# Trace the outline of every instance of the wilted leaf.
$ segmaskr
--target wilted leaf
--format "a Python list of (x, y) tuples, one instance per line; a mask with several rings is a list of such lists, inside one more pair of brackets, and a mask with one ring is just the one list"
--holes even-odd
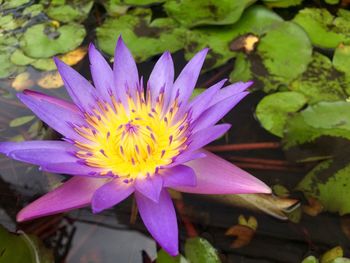
[(256, 115), (258, 119), (264, 128), (276, 136), (283, 137), (284, 128), (285, 124), (290, 113), (296, 112), (302, 108), (307, 102), (307, 100), (304, 95), (297, 92), (289, 91), (284, 92), (279, 92), (269, 95), (265, 96), (259, 103), (256, 109)]
[(11, 85), (14, 89), (18, 91), (23, 91), (21, 90), (27, 89), (34, 85), (34, 81), (30, 78), (30, 76), (29, 72), (24, 72), (19, 74), (18, 74), (14, 80), (13, 81)]
[(54, 263), (52, 252), (46, 249), (41, 242), (41, 241), (34, 236), (30, 236), (25, 234), (21, 234), (19, 235), (10, 233), (4, 228), (0, 225), (0, 263), (24, 263), (22, 262), (30, 263)]
[(189, 262), (181, 255), (177, 255), (179, 256), (173, 257), (171, 256), (162, 249), (158, 251), (157, 256), (156, 263), (185, 263)]
[(137, 9), (132, 13), (124, 15), (118, 18), (108, 18), (101, 27), (97, 28), (97, 38), (99, 47), (105, 52), (110, 55), (113, 55), (116, 42), (117, 36), (122, 35), (124, 40), (132, 52), (138, 62), (143, 61), (150, 57), (161, 53), (167, 50), (173, 53), (183, 47), (185, 29), (179, 28), (175, 21), (169, 18), (159, 18), (151, 21), (151, 11), (146, 9), (144, 10)]
[(323, 210), (323, 206), (317, 199), (310, 197), (308, 199), (308, 205), (303, 205), (302, 208), (303, 212), (310, 216), (316, 216), (322, 212)]
[(343, 257), (343, 249), (339, 246), (338, 246), (331, 249), (322, 255), (320, 262), (321, 263), (332, 263), (336, 258)]
[(50, 24), (38, 24), (28, 28), (21, 38), (20, 41), (20, 47), (26, 55), (35, 58), (47, 58), (58, 54), (65, 53), (71, 51), (81, 44), (85, 36), (86, 32), (83, 26), (75, 23), (69, 23), (71, 24), (64, 25), (57, 28)]
[(247, 226), (238, 224), (228, 229), (225, 234), (229, 236), (232, 236), (237, 237), (231, 245), (232, 248), (240, 248), (245, 246), (249, 244), (251, 241), (255, 233), (255, 230)]
[(348, 97), (345, 91), (346, 86), (345, 81), (344, 74), (338, 71), (334, 68), (330, 59), (320, 53), (314, 52), (312, 61), (308, 66), (305, 72), (290, 84), (290, 89), (297, 91), (304, 94), (308, 100), (308, 103), (312, 104), (316, 103), (320, 101), (331, 101), (344, 100)]
[(169, 0), (164, 6), (166, 11), (168, 15), (178, 21), (182, 25), (186, 27), (192, 27), (200, 25), (223, 25), (232, 24), (238, 21), (244, 10), (248, 6), (255, 1), (249, 0), (223, 0), (219, 1), (207, 0)]
[(313, 44), (319, 47), (326, 48), (335, 48), (341, 43), (350, 43), (350, 23), (342, 13), (338, 13), (341, 16), (335, 17), (326, 9), (316, 8), (306, 8), (298, 12), (293, 21), (303, 27), (308, 34)]
[(185, 247), (185, 254), (187, 259), (192, 263), (221, 263), (216, 250), (208, 241), (202, 238), (198, 237), (194, 238), (191, 238), (186, 240)]
[(32, 115), (27, 115), (29, 116), (23, 116), (13, 119), (9, 124), (10, 127), (16, 127), (21, 126), (31, 121), (36, 117)]
[(56, 70), (55, 72), (51, 72), (43, 73), (41, 78), (38, 81), (38, 85), (43, 88), (48, 89), (53, 89), (62, 87), (64, 84), (62, 79), (60, 75)]

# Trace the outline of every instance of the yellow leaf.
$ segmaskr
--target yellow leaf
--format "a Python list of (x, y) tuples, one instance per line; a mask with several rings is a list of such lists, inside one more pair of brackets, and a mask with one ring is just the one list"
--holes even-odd
[(59, 88), (63, 86), (63, 82), (61, 78), (61, 77), (57, 71), (53, 72), (47, 72), (43, 73), (41, 78), (37, 82), (39, 86), (45, 89), (54, 89)]

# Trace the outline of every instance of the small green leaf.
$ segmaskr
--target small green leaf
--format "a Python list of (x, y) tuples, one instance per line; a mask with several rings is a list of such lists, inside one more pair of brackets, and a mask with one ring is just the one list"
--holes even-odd
[(179, 28), (175, 21), (169, 18), (159, 18), (151, 21), (151, 11), (147, 9), (137, 9), (132, 12), (117, 18), (108, 18), (101, 27), (97, 28), (97, 38), (99, 47), (105, 52), (110, 55), (113, 55), (117, 38), (116, 36), (122, 35), (124, 40), (132, 52), (138, 62), (143, 61), (150, 57), (161, 53), (167, 50), (171, 52), (175, 52), (183, 47), (185, 31), (183, 28)]
[(289, 87), (292, 90), (302, 93), (307, 97), (310, 104), (316, 103), (320, 101), (331, 101), (346, 100), (347, 96), (345, 91), (346, 87), (345, 81), (345, 77), (343, 73), (338, 71), (333, 67), (332, 63), (329, 58), (319, 53), (314, 52), (312, 60), (308, 66), (305, 72), (292, 82)]
[(3, 10), (11, 9), (16, 8), (25, 4), (31, 1), (29, 0), (6, 0), (8, 1), (0, 2), (1, 3), (0, 7), (0, 11)]
[(287, 7), (300, 5), (303, 1), (304, 0), (263, 0), (264, 4), (270, 8), (285, 8)]
[(296, 112), (302, 108), (307, 102), (307, 100), (304, 95), (297, 92), (289, 91), (285, 92), (280, 92), (269, 95), (264, 97), (259, 103), (256, 109), (256, 115), (258, 119), (264, 128), (273, 134), (277, 136), (282, 137), (287, 119), (290, 113)]
[(340, 245), (329, 250), (325, 253), (322, 256), (320, 261), (322, 262), (320, 263), (330, 263), (337, 258), (342, 257), (344, 253), (342, 247), (341, 249)]
[(178, 21), (182, 25), (186, 27), (192, 27), (202, 25), (223, 25), (232, 24), (238, 21), (244, 10), (248, 6), (255, 1), (247, 0), (223, 0), (219, 1), (207, 0), (169, 0), (164, 6), (166, 11), (168, 15)]
[(66, 23), (75, 21), (76, 22), (81, 22), (85, 20), (89, 13), (93, 5), (93, 1), (89, 1), (88, 0), (84, 1), (70, 1), (69, 6), (68, 4), (58, 5), (53, 5), (52, 3), (46, 11), (47, 15), (51, 18)]
[(74, 49), (79, 46), (82, 42), (86, 34), (86, 32), (83, 26), (75, 23), (69, 23), (71, 24), (64, 25), (58, 28), (48, 24), (38, 24), (28, 28), (21, 38), (20, 41), (20, 47), (26, 55), (35, 58), (47, 58), (58, 54), (65, 53)]
[(312, 256), (308, 256), (308, 257), (304, 259), (301, 263), (319, 263), (318, 259), (316, 257)]
[(156, 262), (157, 263), (188, 263), (188, 261), (181, 255), (179, 255), (175, 257), (170, 256), (170, 255), (163, 250), (161, 249), (162, 250), (158, 251)]
[(5, 228), (0, 225), (0, 263), (24, 263), (22, 262), (31, 263), (54, 263), (52, 252), (46, 249), (39, 239), (34, 236), (30, 236), (25, 234), (20, 234), (20, 235), (9, 233)]
[(206, 240), (202, 238), (198, 237), (194, 238), (187, 239), (187, 240), (185, 244), (185, 254), (187, 259), (192, 263), (221, 263), (221, 262), (217, 253), (216, 249)]
[(24, 116), (13, 119), (9, 124), (10, 127), (16, 127), (21, 126), (31, 121), (36, 117), (32, 115), (27, 115), (29, 116)]
[(341, 43), (350, 43), (350, 23), (342, 13), (338, 13), (341, 16), (335, 17), (326, 9), (312, 8), (305, 8), (298, 13), (293, 20), (295, 22), (305, 29), (309, 36), (313, 44), (319, 47), (326, 48), (335, 48)]

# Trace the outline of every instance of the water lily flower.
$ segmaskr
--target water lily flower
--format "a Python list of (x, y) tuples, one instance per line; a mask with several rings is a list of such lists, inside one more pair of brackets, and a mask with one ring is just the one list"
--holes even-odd
[(230, 129), (230, 124), (215, 124), (247, 94), (246, 90), (252, 83), (238, 83), (222, 88), (226, 80), (220, 81), (192, 100), (190, 98), (208, 50), (204, 49), (198, 53), (189, 61), (175, 81), (173, 63), (170, 53), (166, 52), (161, 56), (151, 73), (145, 90), (133, 57), (120, 37), (116, 46), (113, 70), (92, 44), (89, 48), (89, 56), (94, 86), (73, 69), (55, 58), (56, 65), (72, 101), (67, 101), (30, 90), (18, 94), (18, 98), (26, 105), (44, 122), (64, 136), (62, 141), (42, 141), (4, 142), (0, 143), (0, 152), (13, 159), (37, 165), (44, 171), (74, 175), (71, 179), (52, 191), (22, 209), (16, 217), (19, 222), (91, 205), (93, 213), (97, 213), (114, 206), (134, 193), (141, 218), (154, 239), (172, 256), (178, 254), (178, 228), (174, 206), (168, 192), (169, 188), (184, 192), (203, 194), (223, 194), (270, 193), (270, 188), (256, 178), (221, 158), (201, 148), (224, 134)]

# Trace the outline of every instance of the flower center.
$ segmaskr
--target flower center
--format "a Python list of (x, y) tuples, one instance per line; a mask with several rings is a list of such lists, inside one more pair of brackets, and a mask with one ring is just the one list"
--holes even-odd
[(98, 103), (99, 107), (93, 110), (93, 113), (85, 114), (85, 118), (88, 126), (80, 127), (76, 127), (76, 131), (90, 142), (74, 142), (81, 149), (75, 154), (89, 166), (94, 167), (102, 168), (103, 171), (101, 175), (111, 174), (128, 179), (133, 179), (152, 175), (173, 162), (175, 158), (187, 147), (186, 143), (189, 131), (189, 121), (186, 113), (180, 119), (177, 115), (179, 108), (177, 101), (173, 103), (165, 113), (163, 109), (163, 101), (159, 100), (152, 106), (152, 102), (143, 100), (143, 95), (137, 94), (137, 99), (128, 98), (127, 105), (118, 102), (112, 97), (111, 99), (112, 103)]

